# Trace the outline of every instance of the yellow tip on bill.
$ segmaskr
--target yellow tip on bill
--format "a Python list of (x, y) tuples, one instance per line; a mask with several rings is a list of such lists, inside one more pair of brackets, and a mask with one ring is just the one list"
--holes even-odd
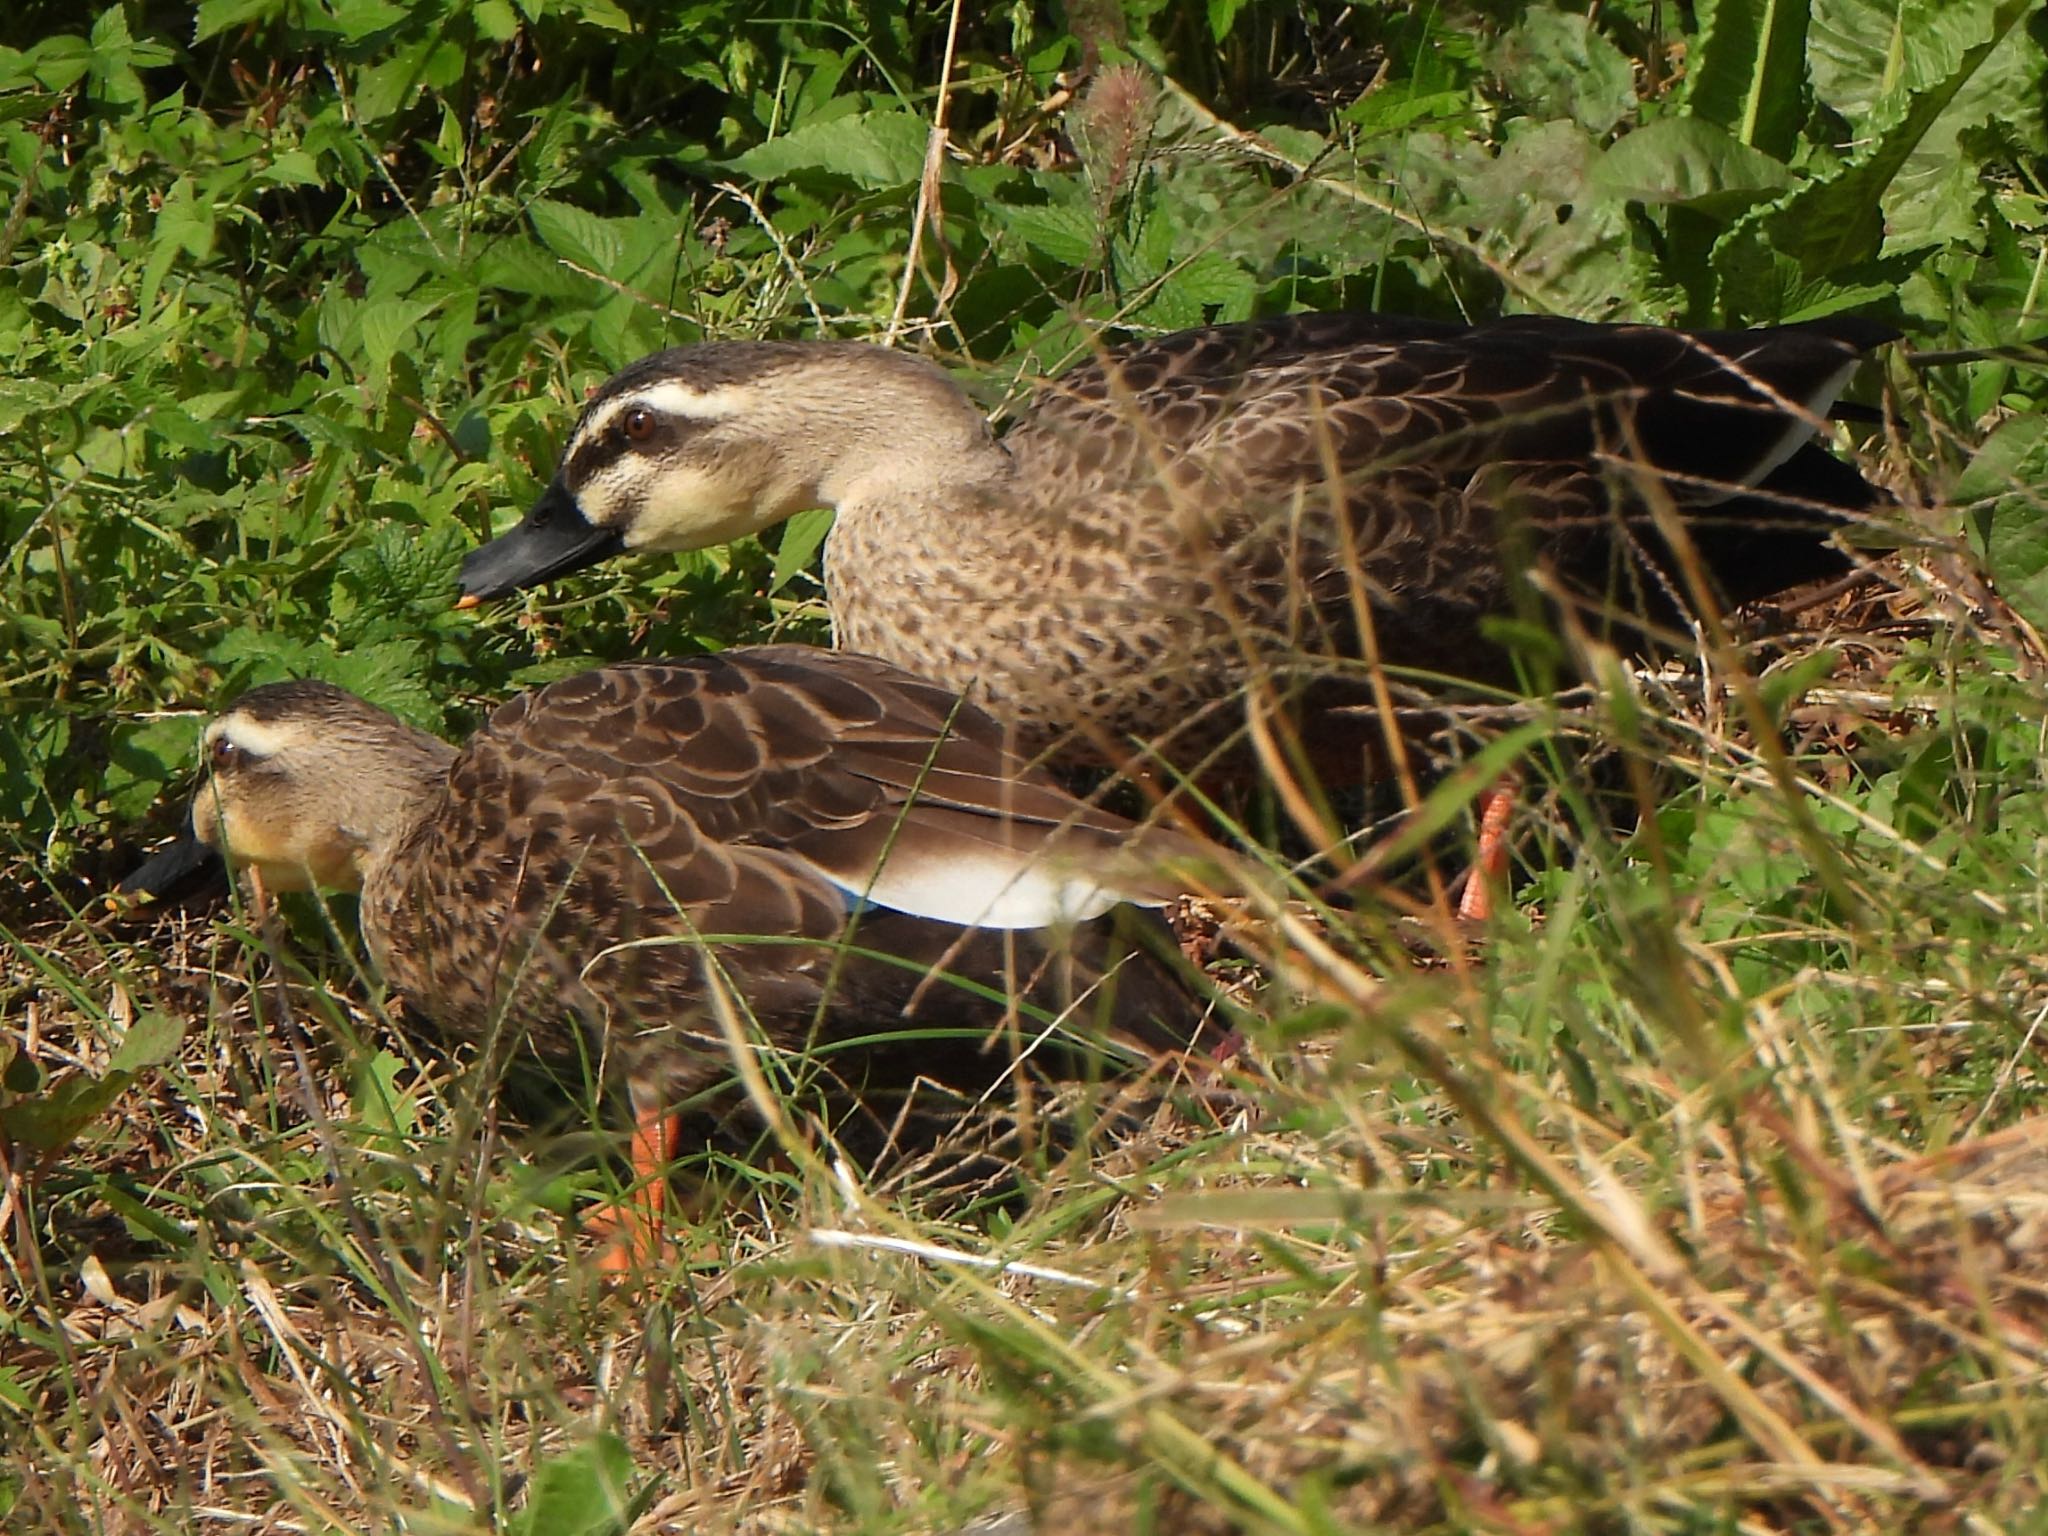
[(454, 606), (457, 611), (464, 610), (480, 606), (482, 599), (474, 594), (464, 594), (458, 600)]

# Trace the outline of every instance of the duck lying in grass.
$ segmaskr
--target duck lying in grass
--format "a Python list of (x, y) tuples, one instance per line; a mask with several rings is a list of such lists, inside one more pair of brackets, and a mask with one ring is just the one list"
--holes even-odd
[(539, 583), (613, 555), (696, 549), (760, 530), (809, 506), (836, 508), (823, 565), (837, 645), (882, 657), (973, 698), (1019, 730), (1024, 747), (1115, 769), (1156, 753), (1174, 770), (1246, 768), (1244, 702), (1292, 697), (1297, 760), (1333, 784), (1385, 773), (1384, 679), (1515, 686), (1516, 664), (1489, 626), (1506, 615), (1556, 622), (1560, 602), (1629, 649), (1686, 623), (1701, 599), (1740, 604), (1848, 568), (1834, 533), (1887, 498), (1812, 439), (1866, 351), (1896, 333), (1850, 317), (1763, 330), (1698, 333), (1527, 316), (1474, 327), (1370, 314), (1309, 314), (1183, 332), (1112, 350), (1046, 385), (1001, 437), (944, 371), (921, 359), (854, 343), (719, 343), (680, 347), (633, 363), (596, 392), (570, 434), (551, 484), (525, 519), (464, 561), (465, 604)]
[(633, 1169), (644, 1196), (606, 1262), (626, 1267), (655, 1251), (662, 1170), (678, 1149), (678, 1103), (727, 1075), (739, 1035), (792, 1051), (931, 1030), (909, 1053), (912, 1070), (943, 1082), (990, 1084), (1014, 1059), (998, 1039), (1018, 1000), (1062, 1018), (1064, 1035), (1145, 1061), (1194, 1041), (1202, 1005), (1142, 941), (1165, 938), (1163, 923), (1122, 904), (1157, 904), (1169, 894), (1143, 861), (1170, 841), (1082, 804), (1008, 752), (996, 722), (944, 690), (869, 657), (763, 646), (700, 659), (608, 666), (514, 698), (458, 749), (327, 683), (289, 682), (252, 689), (204, 731), (205, 781), (192, 804), (193, 835), (277, 889), (361, 890), (361, 930), (384, 979), (451, 1041), (521, 1048), (566, 1073), (598, 1062), (606, 1082), (625, 1085), (634, 1115)]

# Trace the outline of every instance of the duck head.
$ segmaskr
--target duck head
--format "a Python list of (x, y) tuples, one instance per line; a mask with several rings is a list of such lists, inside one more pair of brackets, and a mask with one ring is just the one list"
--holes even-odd
[(551, 482), (522, 521), (466, 557), (459, 573), (464, 608), (622, 555), (683, 551), (719, 545), (760, 531), (810, 506), (837, 506), (867, 483), (900, 475), (952, 452), (996, 452), (986, 421), (941, 370), (921, 360), (862, 343), (704, 343), (651, 355), (615, 375), (590, 399), (571, 433)]

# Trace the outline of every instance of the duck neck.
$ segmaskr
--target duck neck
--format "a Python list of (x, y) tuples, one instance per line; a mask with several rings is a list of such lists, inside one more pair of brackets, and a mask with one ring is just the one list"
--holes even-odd
[(928, 395), (916, 401), (893, 401), (887, 391), (878, 393), (869, 410), (838, 435), (839, 451), (830, 455), (815, 480), (815, 504), (835, 508), (841, 519), (857, 521), (920, 504), (927, 508), (943, 507), (1007, 479), (1012, 471), (1010, 459), (977, 409), (948, 385), (949, 398), (934, 402)]
[(352, 847), (355, 866), (365, 890), (375, 886), (417, 834), (432, 813), (446, 787), (449, 769), (458, 751), (440, 739), (407, 727), (404, 737), (394, 740), (346, 786), (337, 809), (339, 825)]

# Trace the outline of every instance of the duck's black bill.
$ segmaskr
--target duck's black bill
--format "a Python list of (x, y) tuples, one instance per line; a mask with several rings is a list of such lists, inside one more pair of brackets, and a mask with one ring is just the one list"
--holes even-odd
[(189, 833), (158, 851), (119, 883), (116, 894), (137, 900), (184, 901), (207, 892), (215, 886), (225, 889), (226, 867), (217, 850)]
[(464, 557), (459, 576), (464, 606), (500, 597), (590, 566), (622, 552), (624, 543), (617, 532), (595, 527), (585, 518), (573, 497), (558, 480), (551, 483), (526, 517), (516, 526)]

